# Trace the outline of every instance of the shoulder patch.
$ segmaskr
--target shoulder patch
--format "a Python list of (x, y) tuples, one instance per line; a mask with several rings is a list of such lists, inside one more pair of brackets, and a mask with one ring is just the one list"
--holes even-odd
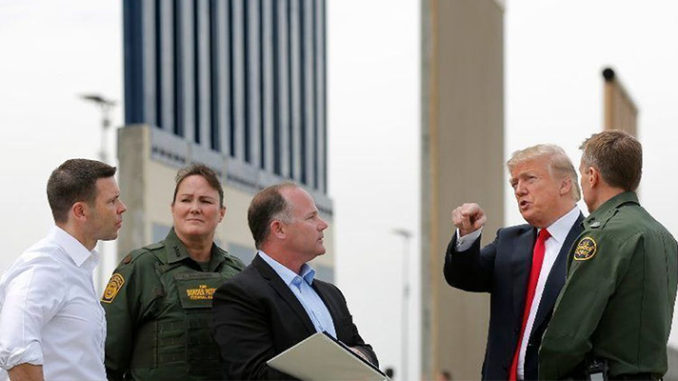
[(590, 259), (596, 254), (597, 248), (597, 243), (593, 238), (589, 237), (584, 237), (578, 243), (574, 253), (574, 260), (582, 261)]
[(108, 283), (104, 291), (101, 301), (107, 303), (111, 303), (117, 295), (122, 286), (125, 282), (124, 277), (119, 273), (114, 273)]

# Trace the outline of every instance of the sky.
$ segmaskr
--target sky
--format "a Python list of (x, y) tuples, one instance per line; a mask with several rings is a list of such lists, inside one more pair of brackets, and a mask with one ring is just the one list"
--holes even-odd
[[(403, 312), (403, 261), (406, 261), (411, 288), (405, 308), (409, 325), (407, 341), (410, 360), (408, 379), (417, 380), (419, 344), (417, 332), (420, 325), (419, 312), (419, 213), (419, 82), (419, 3), (414, 1), (371, 0), (367, 1), (343, 0), (328, 1), (328, 77), (329, 169), (329, 192), (335, 203), (335, 237), (337, 257), (337, 280), (348, 301), (351, 311), (363, 337), (372, 344), (379, 356), (381, 367), (396, 367), (396, 378), (400, 372)], [(401, 236), (394, 234), (394, 229), (409, 231), (413, 236), (408, 245)]]
[[(329, 192), (335, 207), (334, 227), (337, 257), (337, 283), (344, 293), (363, 337), (374, 345), (383, 366), (400, 366), (403, 281), (403, 255), (409, 267), (410, 298), (407, 304), (411, 355), (419, 353), (418, 330), (420, 219), (419, 215), (420, 43), (419, 1), (408, 0), (328, 0), (328, 52)], [(645, 151), (641, 203), (676, 236), (678, 232), (678, 204), (675, 200), (678, 151), (674, 147), (678, 137), (678, 3), (672, 0), (631, 1), (627, 0), (507, 0), (505, 15), (505, 157), (515, 150), (539, 143), (559, 143), (578, 164), (580, 142), (602, 126), (602, 68), (612, 66), (639, 108), (639, 135)], [(70, 157), (97, 157), (100, 139), (100, 115), (96, 107), (81, 100), (78, 95), (95, 92), (122, 102), (122, 40), (121, 1), (0, 0), (0, 182), (0, 208), (7, 216), (0, 221), (4, 252), (0, 257), (0, 272), (4, 271), (18, 254), (45, 235), (52, 223), (44, 191), (50, 171)], [(506, 224), (523, 223), (507, 184), (506, 191)], [(122, 125), (122, 106), (112, 112), (113, 126)], [(413, 233), (409, 243), (394, 233), (395, 228)], [(419, 365), (414, 359), (409, 366), (410, 375), (417, 374)], [(109, 133), (109, 150), (114, 153), (114, 132)], [(670, 340), (678, 346), (678, 334)]]

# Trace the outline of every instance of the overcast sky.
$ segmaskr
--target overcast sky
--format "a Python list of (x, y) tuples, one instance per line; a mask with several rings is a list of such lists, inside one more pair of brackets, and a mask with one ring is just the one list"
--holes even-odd
[[(373, 344), (384, 366), (399, 365), (403, 240), (393, 234), (393, 229), (407, 229), (415, 235), (409, 245), (410, 275), (413, 284), (410, 321), (418, 328), (418, 262), (413, 256), (419, 253), (419, 2), (400, 0), (328, 0), (328, 63), (330, 196), (334, 199), (338, 280), (364, 337)], [(631, 1), (627, 0), (508, 0), (505, 16), (506, 156), (516, 149), (543, 142), (559, 143), (578, 164), (578, 144), (602, 125), (602, 67), (612, 65), (639, 107), (640, 138), (644, 145), (645, 157), (641, 199), (646, 208), (674, 233), (678, 234), (678, 204), (675, 200), (678, 152), (675, 148), (678, 132), (678, 3), (672, 0)], [(81, 0), (0, 0), (0, 172), (2, 184), (0, 207), (6, 214), (0, 222), (4, 247), (0, 260), (1, 273), (22, 250), (42, 237), (52, 223), (43, 189), (50, 171), (69, 157), (97, 157), (100, 135), (98, 109), (77, 98), (80, 93), (97, 92), (122, 101), (121, 2)], [(507, 224), (522, 223), (507, 185), (506, 190)], [(419, 352), (414, 327), (410, 339), (412, 354)], [(122, 123), (122, 107), (114, 112), (114, 126)], [(417, 364), (409, 366), (413, 375)]]

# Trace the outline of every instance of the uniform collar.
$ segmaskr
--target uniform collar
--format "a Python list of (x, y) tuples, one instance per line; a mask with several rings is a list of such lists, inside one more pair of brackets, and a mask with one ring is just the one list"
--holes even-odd
[(588, 216), (584, 221), (584, 227), (589, 227), (596, 222), (603, 224), (613, 215), (620, 206), (629, 203), (639, 204), (638, 198), (635, 192), (626, 191), (628, 192), (623, 192), (611, 198), (605, 202), (597, 209)]
[[(167, 250), (168, 256), (167, 255), (168, 264), (172, 264), (180, 261), (189, 260), (198, 263), (191, 258), (185, 246), (177, 236), (173, 227), (172, 227), (168, 233), (164, 241)], [(216, 244), (212, 243), (210, 260), (209, 265), (209, 270), (213, 271), (221, 265), (225, 260), (225, 254), (218, 248)]]

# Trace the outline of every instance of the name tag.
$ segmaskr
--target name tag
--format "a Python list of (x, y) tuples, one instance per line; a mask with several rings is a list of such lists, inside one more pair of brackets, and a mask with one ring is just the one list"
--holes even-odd
[(191, 273), (189, 274), (177, 274), (175, 277), (180, 300), (183, 308), (211, 308), (213, 296), (217, 288), (225, 281), (220, 274), (214, 273)]
[(217, 288), (207, 286), (206, 284), (202, 284), (195, 288), (190, 288), (186, 289), (186, 295), (191, 301), (198, 300), (213, 300), (213, 295)]

